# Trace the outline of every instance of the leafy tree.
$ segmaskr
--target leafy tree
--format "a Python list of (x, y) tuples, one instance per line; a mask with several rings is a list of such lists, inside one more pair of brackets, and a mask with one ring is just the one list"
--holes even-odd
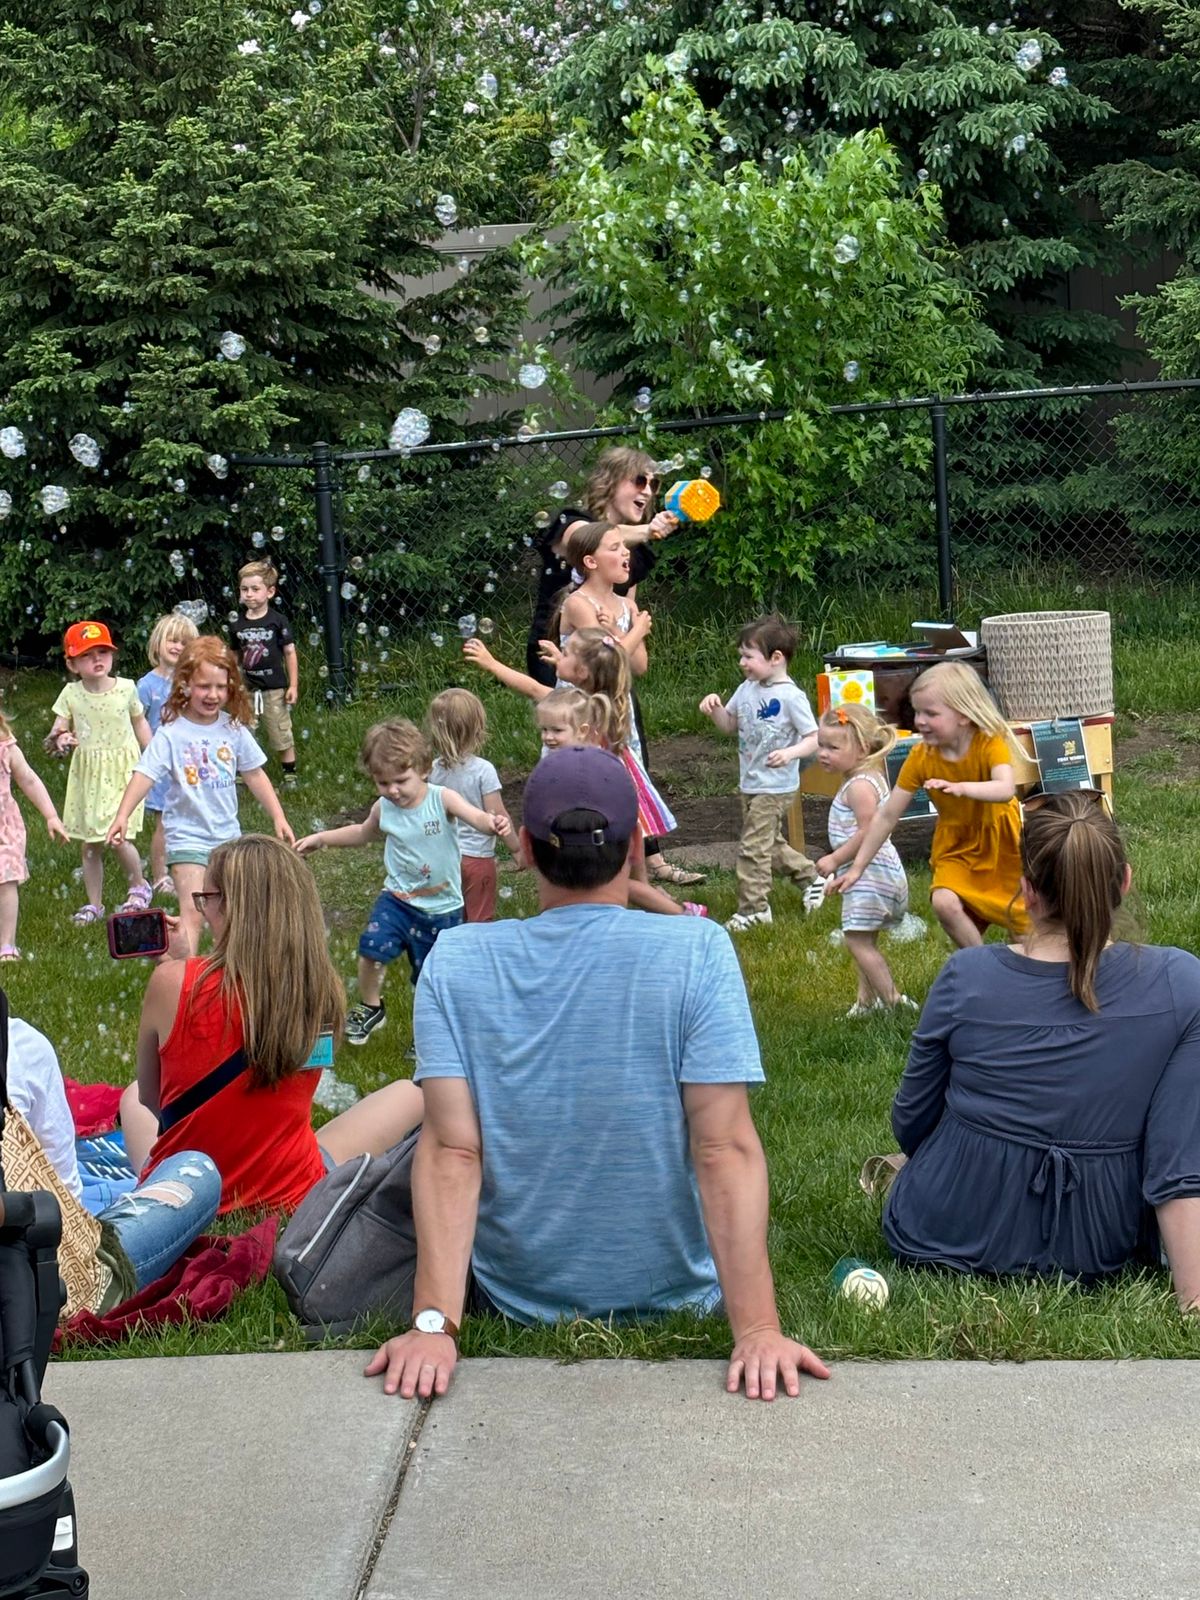
[[(396, 283), (443, 265), (432, 246), (450, 213), (438, 195), (484, 195), (482, 140), (435, 118), (436, 140), (413, 124), (412, 61), (380, 37), (360, 0), (265, 17), (228, 0), (58, 0), (50, 6), (10, 0), (0, 30), (0, 69), (16, 100), (0, 124), (0, 424), (17, 432), (0, 435), (0, 509), (8, 514), (0, 564), (0, 617), (10, 638), (34, 627), (49, 632), (88, 610), (128, 622), (175, 596), (190, 568), (215, 591), (266, 512), (224, 495), (221, 459), (237, 451), (305, 445), (315, 437), (382, 443), (401, 403), (457, 434), (480, 364), (505, 348), (519, 316), (514, 266), (491, 257), (440, 291), (402, 300)], [(285, 526), (279, 553), (305, 542)], [(474, 221), (471, 199), (455, 203), (459, 221)]]
[(786, 423), (706, 437), (705, 453), (720, 466), (731, 508), (705, 530), (705, 565), (718, 582), (735, 581), (763, 591), (785, 576), (809, 576), (822, 548), (861, 553), (881, 542), (884, 525), (895, 535), (895, 474), (923, 462), (926, 439), (881, 419), (835, 418), (828, 408), (838, 402), (953, 386), (963, 382), (980, 337), (970, 297), (948, 272), (937, 248), (942, 219), (932, 186), (905, 194), (900, 162), (880, 132), (859, 135), (831, 149), (819, 168), (798, 148), (773, 165), (723, 162), (731, 136), (678, 70), (650, 58), (639, 105), (628, 116), (620, 148), (610, 154), (581, 129), (566, 144), (560, 197), (549, 227), (564, 230), (528, 252), (531, 265), (574, 287), (569, 309), (598, 325), (617, 325), (645, 355), (628, 380), (652, 383), (655, 414), (705, 416), (727, 408), (786, 409)]

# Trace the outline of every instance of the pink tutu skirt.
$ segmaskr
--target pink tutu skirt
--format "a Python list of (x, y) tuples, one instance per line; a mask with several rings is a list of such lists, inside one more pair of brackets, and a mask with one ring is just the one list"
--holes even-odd
[(638, 796), (638, 819), (643, 835), (648, 838), (663, 836), (675, 830), (678, 822), (654, 786), (637, 756), (627, 747), (621, 751), (621, 758), (633, 781)]

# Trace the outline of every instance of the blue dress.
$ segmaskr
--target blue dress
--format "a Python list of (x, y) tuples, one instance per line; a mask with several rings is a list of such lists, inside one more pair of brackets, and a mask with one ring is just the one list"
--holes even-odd
[(1005, 946), (985, 945), (951, 955), (930, 991), (892, 1109), (893, 1129), (908, 1159), (890, 1190), (883, 1220), (884, 1237), (896, 1257), (907, 1265), (937, 1265), (968, 1273), (1057, 1275), (1092, 1281), (1138, 1260), (1158, 1260), (1152, 1208), (1176, 1197), (1200, 1195), (1200, 961), (1181, 949), (1118, 944), (1101, 954), (1096, 984), (1100, 1013), (1089, 1012), (1069, 991), (1067, 964), (1035, 961)]
[[(146, 712), (151, 734), (156, 733), (161, 723), (162, 712), (173, 686), (173, 677), (165, 677), (152, 668), (137, 683), (138, 696)], [(144, 801), (145, 809), (161, 813), (165, 809), (167, 796), (170, 786), (170, 778), (157, 780)]]

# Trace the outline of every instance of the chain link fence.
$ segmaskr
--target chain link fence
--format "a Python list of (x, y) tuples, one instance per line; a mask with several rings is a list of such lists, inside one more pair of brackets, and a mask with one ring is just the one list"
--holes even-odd
[[(242, 515), (271, 522), (251, 535), (256, 549), (281, 557), (283, 596), (301, 640), (318, 658), (330, 698), (383, 692), (407, 676), (414, 655), (456, 650), (462, 637), (503, 633), (514, 643), (527, 625), (537, 574), (537, 535), (564, 506), (581, 506), (585, 478), (600, 453), (613, 443), (635, 445), (655, 457), (667, 481), (711, 472), (728, 496), (722, 517), (736, 517), (737, 444), (749, 429), (781, 427), (783, 413), (760, 413), (549, 435), (420, 446), (410, 451), (335, 452), (320, 444), (309, 457), (232, 457), (241, 478)], [(929, 398), (834, 408), (830, 430), (885, 429), (895, 445), (896, 470), (877, 480), (840, 486), (815, 515), (841, 519), (858, 510), (867, 544), (831, 543), (821, 550), (814, 578), (820, 586), (863, 575), (865, 549), (872, 582), (879, 587), (923, 587), (945, 614), (953, 607), (955, 578), (982, 580), (1002, 570), (1026, 577), (1071, 571), (1102, 587), (1109, 580), (1200, 577), (1200, 380)], [(667, 544), (655, 601), (712, 591), (694, 546), (678, 536)], [(273, 548), (289, 515), (297, 534)]]

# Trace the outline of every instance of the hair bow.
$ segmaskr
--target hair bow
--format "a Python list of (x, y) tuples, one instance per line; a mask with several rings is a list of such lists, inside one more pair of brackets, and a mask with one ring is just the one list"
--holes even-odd
[(607, 648), (612, 649), (616, 649), (616, 644), (611, 635), (605, 634), (600, 642)]
[(840, 726), (844, 726), (848, 725), (850, 720), (844, 706), (840, 705), (835, 710), (836, 719)]

